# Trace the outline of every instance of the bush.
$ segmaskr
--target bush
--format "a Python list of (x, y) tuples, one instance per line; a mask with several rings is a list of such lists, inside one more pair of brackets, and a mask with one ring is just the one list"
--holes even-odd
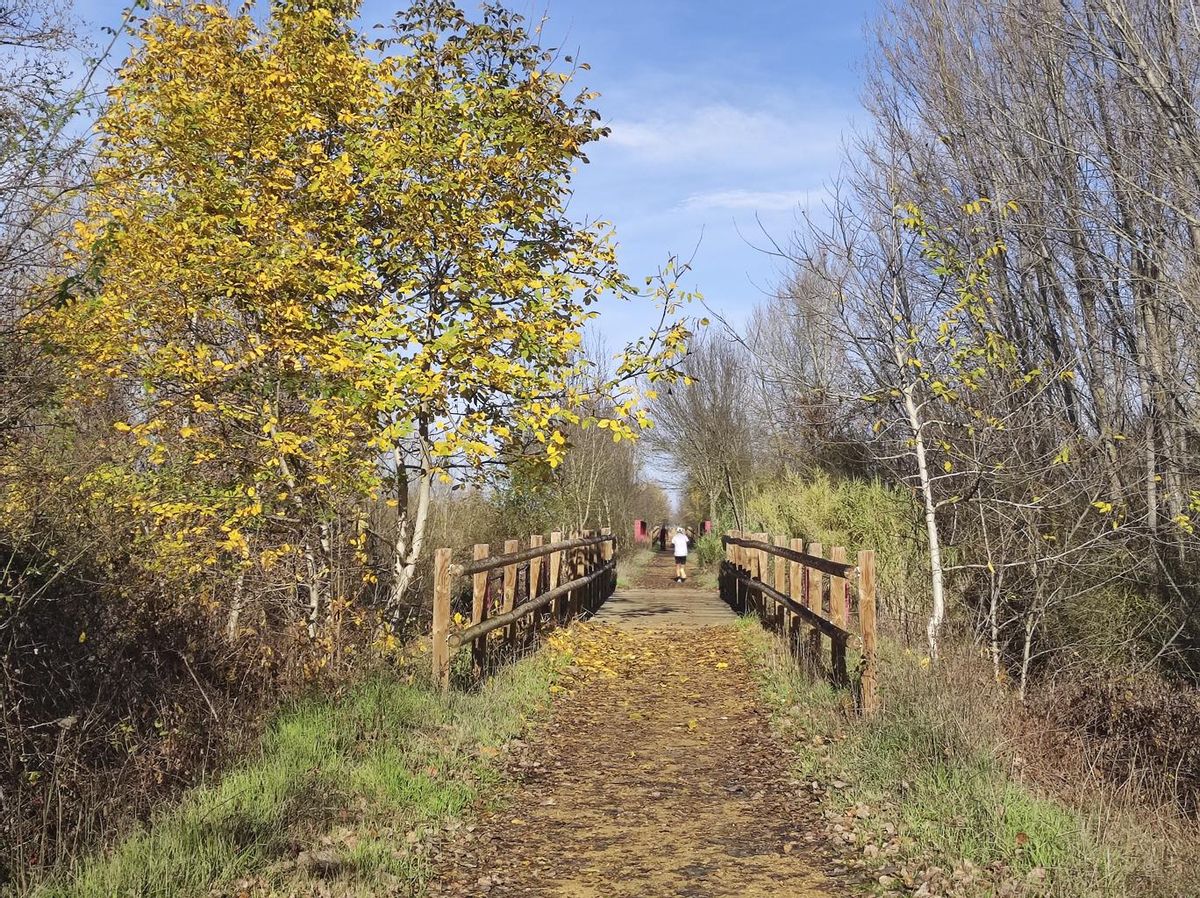
[(553, 654), (504, 669), (477, 693), (442, 693), (389, 672), (374, 676), (335, 700), (316, 698), (296, 703), (278, 717), (262, 738), (260, 752), (227, 772), (217, 783), (191, 790), (177, 807), (159, 814), (151, 825), (131, 835), (108, 852), (94, 854), (31, 891), (38, 898), (106, 898), (117, 895), (162, 896), (224, 894), (239, 878), (258, 875), (274, 894), (318, 894), (325, 885), (294, 860), (301, 848), (325, 848), (341, 875), (365, 894), (416, 894), (429, 875), (428, 840), (441, 822), (462, 814), (500, 780), (496, 762), (503, 744), (520, 732), (529, 717), (546, 706), (557, 660)]
[(1200, 690), (1172, 685), (1149, 673), (1136, 677), (1093, 674), (1082, 680), (1055, 682), (1036, 696), (1036, 706), (1055, 727), (1073, 732), (1092, 765), (1111, 782), (1157, 801), (1173, 803), (1191, 815), (1200, 815)]
[(693, 553), (698, 563), (705, 566), (716, 566), (724, 557), (724, 547), (720, 536), (715, 533), (702, 534), (695, 542)]

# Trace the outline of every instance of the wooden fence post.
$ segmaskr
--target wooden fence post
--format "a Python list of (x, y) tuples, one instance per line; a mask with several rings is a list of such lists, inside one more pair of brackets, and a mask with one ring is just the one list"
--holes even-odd
[[(737, 564), (739, 573), (746, 577), (750, 577), (752, 560), (750, 550), (743, 546), (737, 546)], [(739, 606), (739, 613), (746, 614), (752, 610), (751, 590), (746, 582), (740, 581), (740, 591), (738, 600)], [(746, 539), (747, 535), (745, 531), (737, 531), (738, 539)]]
[(860, 551), (858, 558), (859, 578), (859, 618), (861, 631), (863, 659), (861, 679), (862, 709), (865, 714), (872, 714), (878, 709), (877, 654), (876, 639), (877, 635), (876, 604), (876, 559), (874, 550)]
[[(788, 572), (788, 564), (787, 560), (775, 554), (772, 558), (773, 572), (773, 586), (776, 591), (784, 595), (788, 594), (787, 580)], [(775, 627), (783, 634), (786, 630), (787, 610), (785, 606), (777, 604), (774, 609), (773, 618)], [(781, 536), (776, 536), (771, 540), (776, 547), (787, 548), (788, 540)]]
[[(529, 565), (527, 600), (531, 600), (541, 595), (540, 586), (544, 564), (543, 557), (539, 556), (530, 560)], [(541, 613), (540, 611), (533, 614), (530, 619), (530, 629), (536, 641), (539, 628), (538, 624)], [(529, 543), (532, 550), (544, 546), (544, 537), (540, 534), (530, 535)]]
[[(604, 576), (601, 594), (601, 603), (607, 600), (615, 589), (616, 581), (615, 569)], [(612, 561), (615, 555), (615, 540), (610, 539), (601, 545), (601, 562), (606, 565)], [(612, 532), (610, 527), (601, 528), (601, 536), (611, 536)]]
[[(731, 571), (733, 575), (730, 585), (730, 594), (733, 598), (733, 611), (743, 616), (746, 610), (742, 600), (742, 582), (738, 579), (742, 571), (742, 546), (729, 545)], [(742, 531), (729, 531), (732, 539), (742, 539)]]
[[(823, 615), (823, 572), (813, 568), (807, 568), (807, 596), (805, 605), (819, 615)], [(823, 649), (823, 644), (821, 631), (813, 626), (809, 634), (809, 644), (807, 652), (813, 671), (819, 670)], [(821, 543), (811, 543), (807, 549), (807, 553), (814, 556), (822, 557), (823, 547)]]
[(449, 634), (451, 591), (451, 565), (452, 549), (442, 548), (435, 551), (433, 577), (433, 621), (431, 649), (434, 683), (443, 690), (449, 689), (450, 673), (450, 662), (448, 638)]
[[(721, 598), (736, 609), (733, 597), (733, 581), (730, 576), (730, 572), (733, 568), (733, 551), (734, 547), (732, 543), (725, 543), (725, 563), (721, 565)], [(734, 531), (725, 531), (726, 538), (732, 537)]]
[[(761, 583), (765, 583), (767, 578), (768, 553), (761, 549), (757, 549), (752, 551), (754, 556), (754, 578)], [(764, 627), (768, 624), (767, 617), (768, 603), (761, 590), (756, 590), (757, 600), (757, 613)], [(752, 538), (759, 542), (767, 542), (769, 538), (767, 532), (753, 534)]]
[[(588, 560), (588, 547), (580, 547), (575, 550), (575, 564), (573, 574), (573, 579), (581, 579), (586, 575)], [(574, 617), (581, 617), (585, 609), (587, 598), (587, 586), (581, 590), (576, 590), (573, 597)], [(573, 535), (577, 540), (585, 537), (585, 531), (576, 531)]]
[[(472, 625), (482, 623), (488, 617), (488, 584), (490, 572), (483, 571), (473, 574)], [(473, 665), (476, 677), (481, 676), (486, 669), (487, 659), (488, 637), (486, 635), (474, 641), (472, 648)], [(473, 549), (473, 560), (478, 561), (485, 559), (489, 556), (490, 548), (488, 544), (476, 544)]]
[[(830, 618), (835, 625), (844, 630), (849, 628), (849, 582), (845, 578), (831, 575), (830, 582)], [(846, 642), (840, 639), (831, 641), (831, 663), (833, 682), (838, 686), (845, 686), (848, 679), (847, 671)], [(830, 554), (831, 560), (844, 564), (847, 558), (846, 549), (842, 547), (832, 547)]]
[[(747, 588), (745, 599), (748, 613), (758, 614), (758, 605), (757, 592), (751, 582), (757, 577), (758, 565), (758, 551), (744, 546), (744, 560), (746, 575), (748, 579)], [(753, 539), (755, 534), (747, 534), (747, 539)]]
[[(585, 576), (591, 573), (594, 568), (595, 546), (588, 546), (580, 549), (582, 565), (580, 576)], [(590, 582), (582, 591), (580, 613), (590, 612), (594, 606), (595, 594), (595, 582)], [(589, 539), (594, 535), (594, 531), (589, 529), (582, 532), (582, 537)]]
[[(503, 603), (502, 610), (506, 613), (512, 610), (515, 606), (518, 568), (517, 564), (508, 564), (503, 567)], [(517, 626), (515, 622), (506, 628), (506, 637), (510, 647), (515, 647), (517, 636)], [(517, 553), (520, 549), (520, 544), (518, 540), (506, 540), (504, 547), (504, 554)]]
[[(561, 583), (562, 550), (556, 550), (549, 555), (548, 578), (548, 590), (552, 590)], [(552, 600), (551, 614), (556, 625), (561, 625), (563, 621), (562, 611), (564, 603), (563, 597)], [(550, 534), (550, 541), (552, 545), (562, 541), (562, 532), (555, 531)]]
[[(803, 605), (805, 601), (805, 567), (800, 561), (791, 561), (789, 567), (789, 588), (788, 595), (797, 603)], [(787, 636), (789, 650), (795, 658), (799, 653), (799, 646), (806, 626), (795, 613), (789, 614), (790, 627)], [(789, 548), (802, 553), (804, 549), (804, 540), (796, 538), (790, 541)]]

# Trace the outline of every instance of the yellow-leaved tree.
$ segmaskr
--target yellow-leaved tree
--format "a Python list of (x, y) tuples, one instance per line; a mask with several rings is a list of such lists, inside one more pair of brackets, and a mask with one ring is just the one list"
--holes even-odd
[[(69, 359), (69, 402), (79, 413), (112, 417), (111, 457), (87, 473), (92, 500), (127, 509), (131, 535), (156, 575), (198, 583), (233, 635), (273, 618), (268, 611), (247, 616), (248, 577), (283, 583), (285, 619), (317, 628), (362, 592), (362, 580), (334, 574), (332, 558), (347, 545), (365, 565), (369, 583), (382, 571), (381, 605), (394, 615), (414, 575), (434, 482), (471, 480), (516, 455), (556, 465), (566, 450), (565, 426), (594, 422), (625, 440), (647, 425), (634, 383), (673, 376), (688, 336), (677, 310), (685, 300), (669, 268), (649, 296), (635, 292), (618, 268), (609, 228), (567, 216), (571, 174), (588, 144), (604, 136), (592, 100), (523, 29), (519, 17), (493, 5), (471, 20), (452, 2), (418, 0), (397, 16), (385, 40), (371, 40), (356, 26), (357, 3), (344, 0), (275, 0), (266, 9), (163, 0), (139, 24), (136, 47), (120, 72), (99, 129), (102, 150), (94, 188), (76, 238), (77, 274), (61, 287), (63, 302), (41, 321), (44, 337)], [(599, 385), (610, 401), (599, 405), (576, 389), (581, 331), (603, 293), (654, 300), (663, 306), (662, 326), (626, 351), (614, 377)], [(394, 508), (386, 535), (372, 528), (370, 508), (385, 501)], [(585, 421), (583, 407), (614, 410), (604, 421)]]

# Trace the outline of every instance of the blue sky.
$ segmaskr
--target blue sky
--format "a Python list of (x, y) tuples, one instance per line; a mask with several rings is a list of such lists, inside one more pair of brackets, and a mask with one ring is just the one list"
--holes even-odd
[[(777, 262), (749, 244), (765, 244), (759, 223), (782, 241), (794, 230), (799, 207), (821, 211), (823, 190), (837, 174), (844, 135), (864, 118), (858, 99), (866, 33), (876, 0), (809, 0), (549, 0), (545, 5), (521, 0), (514, 7), (534, 17), (549, 16), (543, 32), (547, 44), (561, 46), (593, 65), (587, 82), (602, 94), (596, 105), (612, 129), (612, 137), (591, 151), (592, 164), (580, 170), (574, 209), (578, 212), (605, 217), (616, 225), (625, 269), (636, 278), (652, 271), (672, 252), (688, 255), (697, 247), (693, 280), (713, 309), (738, 321), (780, 277)], [(622, 343), (649, 327), (650, 316), (628, 306), (606, 307), (601, 328), (613, 343)]]
[[(793, 231), (800, 207), (821, 211), (823, 189), (837, 175), (842, 141), (849, 129), (864, 118), (857, 99), (866, 34), (877, 0), (743, 0), (512, 0), (512, 6), (535, 23), (546, 17), (542, 41), (591, 64), (585, 83), (602, 93), (597, 105), (613, 135), (590, 152), (592, 165), (580, 167), (572, 210), (578, 216), (601, 217), (616, 224), (624, 268), (636, 281), (655, 270), (672, 253), (695, 256), (691, 283), (715, 310), (737, 322), (780, 277), (778, 264), (751, 244), (765, 244), (760, 225), (782, 241)], [(603, 309), (600, 329), (614, 349), (651, 327), (650, 309), (611, 303)], [(118, 24), (123, 4), (93, 0), (78, 0), (79, 13), (95, 26)], [(400, 0), (365, 0), (362, 18), (368, 24), (388, 21)]]

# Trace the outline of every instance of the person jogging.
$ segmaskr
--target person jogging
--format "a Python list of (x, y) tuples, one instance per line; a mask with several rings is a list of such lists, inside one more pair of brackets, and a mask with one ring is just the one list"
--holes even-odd
[(676, 571), (675, 582), (679, 583), (687, 581), (686, 564), (689, 542), (688, 538), (682, 527), (677, 527), (672, 540)]

